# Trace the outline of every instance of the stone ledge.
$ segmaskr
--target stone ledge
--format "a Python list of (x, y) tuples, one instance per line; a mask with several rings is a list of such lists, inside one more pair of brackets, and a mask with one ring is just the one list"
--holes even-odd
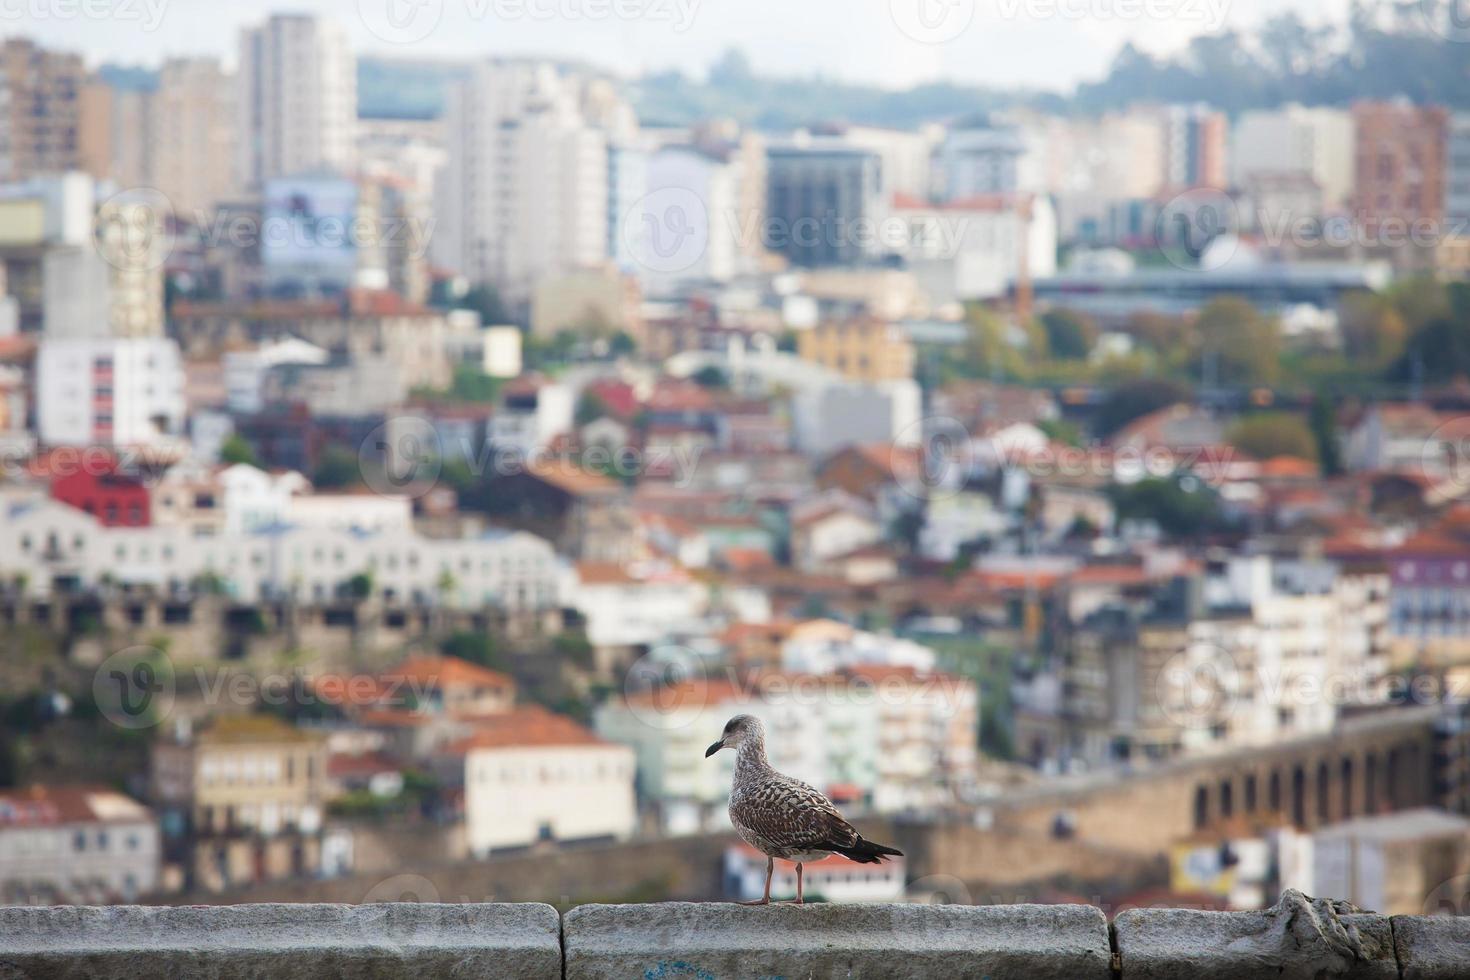
[(139, 977), (290, 978), (405, 978), (507, 976), (534, 978), (561, 978), (560, 922), (556, 910), (548, 905), (383, 904), (379, 905), (261, 905), (165, 908), (129, 907), (0, 908), (0, 977), (4, 980), (46, 980), (83, 977), (89, 980), (135, 980)]
[(1395, 947), (1402, 970), (1402, 980), (1463, 980), (1470, 975), (1470, 917), (1462, 916), (1407, 917), (1397, 916), (1392, 919)]
[(1460, 980), (1470, 979), (1470, 918), (1388, 918), (1289, 891), (1275, 908), (1261, 912), (1215, 913), (1166, 909), (1132, 910), (1117, 917), (1111, 937), (1101, 910), (1086, 906), (778, 905), (759, 909), (719, 903), (577, 907), (559, 919), (552, 906), (535, 904), (250, 905), (246, 906), (0, 908), (0, 980), (132, 980), (137, 977), (290, 980), (331, 976), (362, 980), (435, 980), (439, 978), (676, 978), (776, 976), (813, 978), (967, 976), (1014, 980)]
[[(1203, 980), (1397, 980), (1399, 973), (1390, 920), (1385, 916), (1363, 913), (1339, 903), (1305, 897), (1300, 892), (1288, 891), (1275, 908), (1263, 911), (1218, 913), (1173, 909), (1146, 909), (1125, 911), (1116, 918), (1114, 926), (1122, 976), (1131, 980), (1173, 980), (1184, 977)], [(1461, 962), (1470, 967), (1470, 955)]]
[(1111, 951), (1105, 918), (1099, 909), (1083, 906), (777, 905), (758, 909), (723, 903), (673, 903), (664, 905), (580, 906), (564, 916), (566, 980), (595, 980), (633, 977), (691, 977), (916, 978), (939, 976), (1009, 977), (1043, 980), (1109, 980)]

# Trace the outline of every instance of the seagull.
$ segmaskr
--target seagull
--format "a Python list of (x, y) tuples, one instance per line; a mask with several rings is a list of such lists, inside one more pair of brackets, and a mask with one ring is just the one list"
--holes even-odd
[(797, 875), (797, 904), (803, 904), (803, 863), (820, 860), (835, 852), (857, 863), (880, 863), (888, 856), (903, 856), (899, 850), (865, 840), (826, 797), (808, 784), (777, 772), (768, 761), (765, 749), (765, 729), (760, 719), (744, 714), (729, 719), (720, 738), (705, 751), (706, 759), (725, 747), (736, 749), (736, 760), (728, 813), (737, 832), (744, 841), (768, 857), (764, 895), (761, 900), (741, 903), (748, 905), (769, 905), (775, 857), (795, 862)]

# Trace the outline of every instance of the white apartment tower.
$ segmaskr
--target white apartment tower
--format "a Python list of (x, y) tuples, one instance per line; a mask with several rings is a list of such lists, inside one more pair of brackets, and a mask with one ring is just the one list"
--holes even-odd
[(275, 14), (262, 26), (242, 31), (238, 78), (240, 134), (239, 176), (242, 187), (256, 188), (269, 178), (327, 171), (349, 174), (354, 170), (356, 127), (356, 66), (345, 31), (335, 21), (306, 15)]
[(1242, 185), (1262, 176), (1297, 176), (1312, 179), (1320, 188), (1324, 202), (1329, 208), (1341, 206), (1353, 191), (1355, 157), (1353, 116), (1346, 110), (1288, 105), (1276, 109), (1250, 111), (1242, 114), (1234, 128), (1231, 160), (1234, 182)]
[(182, 358), (176, 341), (164, 338), (46, 338), (39, 345), (36, 371), (38, 428), (41, 441), (48, 445), (91, 446), (163, 446), (178, 438), (182, 431), (184, 411)]
[(592, 121), (606, 119), (606, 112), (586, 100), (590, 87), (578, 78), (560, 75), (552, 65), (517, 63), (482, 63), (452, 91), (448, 109), (449, 159), (436, 193), (438, 224), (436, 260), (477, 281), (493, 282), (511, 302), (526, 299), (539, 280), (602, 263), (608, 256), (609, 134)]

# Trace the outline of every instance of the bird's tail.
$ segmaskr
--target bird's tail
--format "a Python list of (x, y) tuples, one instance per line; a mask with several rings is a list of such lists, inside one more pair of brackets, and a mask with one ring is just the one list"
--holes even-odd
[(845, 848), (837, 848), (836, 852), (857, 863), (880, 863), (888, 856), (903, 856), (903, 852), (897, 849), (869, 841), (859, 836), (855, 844)]

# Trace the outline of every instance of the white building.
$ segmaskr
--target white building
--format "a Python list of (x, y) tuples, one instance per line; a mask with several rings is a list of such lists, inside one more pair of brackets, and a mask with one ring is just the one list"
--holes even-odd
[(1057, 216), (1047, 196), (1019, 197), (994, 195), (938, 206), (904, 196), (895, 198), (891, 214), (906, 224), (907, 232), (893, 254), (903, 258), (906, 268), (919, 280), (934, 305), (943, 305), (965, 300), (1003, 296), (1024, 273), (1032, 278), (1053, 276), (1057, 269)]
[(40, 342), (36, 368), (37, 416), (40, 440), (48, 445), (153, 446), (169, 443), (181, 436), (185, 412), (183, 371), (178, 343), (170, 339), (46, 339)]
[(570, 385), (560, 382), (539, 381), (505, 393), (501, 405), (489, 421), (489, 440), (498, 449), (518, 453), (524, 458), (540, 452), (559, 436), (572, 431), (575, 411), (575, 395)]
[(571, 720), (531, 705), (480, 722), (477, 733), (447, 747), (439, 764), (459, 771), (452, 774), (463, 780), (465, 829), (468, 847), (475, 856), (483, 856), (497, 849), (526, 847), (544, 841), (625, 840), (634, 834), (637, 818), (634, 788), (634, 753), (628, 747), (607, 742)]
[(0, 499), (0, 578), (11, 580), (23, 575), (31, 591), (45, 596), (57, 584), (93, 587), (104, 581), (163, 589), (182, 588), (211, 577), (228, 594), (248, 604), (266, 597), (291, 596), (303, 601), (323, 601), (348, 591), (355, 576), (365, 576), (372, 596), (395, 601), (431, 602), (463, 609), (491, 605), (513, 610), (554, 608), (559, 602), (560, 572), (554, 551), (546, 541), (526, 533), (494, 532), (471, 539), (429, 539), (403, 527), (374, 531), (279, 524), (237, 534), (198, 537), (185, 525), (107, 529), (81, 511), (37, 495), (13, 494)]
[(816, 620), (796, 625), (782, 645), (781, 662), (784, 669), (801, 673), (825, 675), (860, 667), (880, 667), (909, 668), (924, 674), (930, 674), (936, 669), (936, 659), (933, 650), (913, 641), (865, 631), (832, 620)]
[(1021, 129), (1013, 125), (978, 121), (973, 125), (961, 123), (947, 132), (936, 153), (936, 167), (941, 200), (949, 202), (997, 194), (1009, 195), (1024, 189), (1032, 189), (1036, 176), (1022, 166), (1028, 147)]
[[(1186, 720), (1180, 732), (1182, 748), (1195, 751), (1268, 744), (1287, 738), (1331, 731), (1344, 708), (1376, 703), (1387, 668), (1388, 579), (1386, 575), (1343, 575), (1327, 561), (1278, 561), (1265, 556), (1242, 556), (1229, 560), (1219, 574), (1205, 579), (1204, 599), (1211, 612), (1188, 624), (1187, 647), (1177, 665), (1186, 669), (1159, 677), (1159, 691), (1166, 711)], [(1198, 679), (1213, 671), (1219, 676), (1223, 694), (1202, 717), (1179, 701), (1181, 696), (1199, 698)], [(1186, 680), (1183, 688), (1169, 683), (1175, 676)]]
[[(1233, 182), (1237, 185), (1245, 185), (1262, 176), (1304, 176), (1315, 182), (1327, 207), (1333, 208), (1345, 203), (1353, 189), (1355, 160), (1354, 129), (1351, 112), (1345, 110), (1292, 104), (1270, 110), (1254, 110), (1243, 113), (1233, 129), (1230, 159)], [(1277, 222), (1301, 216), (1274, 215)]]
[(262, 392), (267, 373), (271, 368), (282, 365), (322, 365), (328, 361), (329, 355), (325, 349), (293, 337), (287, 337), (280, 340), (264, 343), (251, 350), (233, 350), (224, 352), (221, 359), (226, 389), (227, 405), (231, 412), (249, 414), (260, 412), (264, 407)]
[[(759, 216), (741, 212), (743, 168), (736, 147), (723, 152), (692, 145), (665, 145), (651, 155), (647, 169), (647, 189), (654, 206), (663, 205), (659, 213), (623, 217), (628, 236), (636, 237), (633, 249), (636, 270), (653, 292), (681, 281), (730, 282), (741, 270), (742, 234), (760, 235)], [(688, 266), (663, 272), (657, 259), (668, 245), (659, 238), (671, 232), (663, 223), (670, 217), (661, 211), (683, 205), (687, 197), (703, 207), (682, 207), (687, 220), (686, 233), (703, 247), (691, 250)]]
[(335, 21), (308, 15), (276, 14), (261, 26), (241, 31), (238, 75), (239, 177), (242, 187), (257, 188), (267, 179), (323, 171), (349, 173), (354, 169), (357, 112), (356, 63), (345, 30)]
[(636, 646), (658, 643), (671, 635), (699, 627), (709, 604), (708, 588), (679, 567), (653, 563), (627, 566), (610, 563), (582, 562), (575, 567), (575, 580), (565, 587), (567, 603), (585, 618), (587, 639), (595, 646)]
[(61, 785), (10, 789), (0, 793), (0, 903), (24, 905), (80, 904), (95, 905), (133, 902), (157, 889), (159, 883), (160, 841), (158, 821), (150, 809), (128, 797), (104, 787)]
[(482, 347), (481, 370), (489, 377), (505, 379), (519, 376), (523, 369), (523, 334), (517, 326), (488, 326), (481, 331)]
[(148, 218), (147, 211), (114, 208), (99, 218), (99, 228), (104, 234), (115, 230), (116, 247), (91, 245), (49, 248), (42, 259), (43, 301), (43, 330), (47, 338), (158, 338), (164, 333), (163, 274), (161, 265), (154, 265), (148, 256), (152, 243), (145, 239), (125, 243), (120, 238), (129, 234), (125, 227), (109, 228), (108, 222)]
[(818, 570), (829, 560), (882, 540), (883, 530), (873, 506), (840, 490), (833, 490), (794, 505), (790, 512), (792, 564), (807, 572)]
[(488, 63), (477, 64), (466, 79), (452, 87), (447, 110), (448, 162), (436, 190), (436, 260), (478, 282), (494, 282), (511, 301), (525, 301), (539, 280), (600, 263), (607, 257), (609, 180), (608, 134), (596, 126), (586, 100), (592, 88), (578, 78), (562, 75), (550, 64)]
[(917, 446), (921, 440), (922, 393), (917, 383), (909, 378), (872, 384), (842, 382), (815, 385), (800, 391), (793, 400), (794, 428), (798, 447), (807, 455), (820, 457), (850, 445), (889, 443), (899, 446)]

